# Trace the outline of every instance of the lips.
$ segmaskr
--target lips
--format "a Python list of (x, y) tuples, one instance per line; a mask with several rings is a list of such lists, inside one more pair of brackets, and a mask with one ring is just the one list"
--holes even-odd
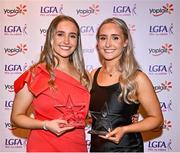
[(64, 46), (60, 45), (60, 48), (63, 50), (70, 50), (71, 46)]
[(104, 52), (107, 53), (112, 53), (116, 50), (114, 49), (104, 49)]

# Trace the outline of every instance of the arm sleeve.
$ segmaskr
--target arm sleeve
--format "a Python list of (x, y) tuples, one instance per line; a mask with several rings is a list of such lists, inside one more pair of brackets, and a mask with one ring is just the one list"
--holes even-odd
[(49, 88), (48, 81), (49, 80), (47, 75), (43, 74), (43, 72), (39, 72), (34, 75), (30, 70), (25, 71), (20, 77), (19, 77), (15, 80), (14, 85), (14, 92), (17, 93), (24, 87), (25, 83), (27, 83), (29, 91), (34, 95), (37, 96), (42, 92)]

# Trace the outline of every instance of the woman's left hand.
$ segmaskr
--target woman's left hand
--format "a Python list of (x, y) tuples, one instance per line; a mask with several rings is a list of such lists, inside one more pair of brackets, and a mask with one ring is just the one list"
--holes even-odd
[(124, 128), (122, 127), (118, 127), (116, 128), (112, 131), (111, 131), (104, 136), (103, 135), (99, 135), (99, 137), (110, 140), (111, 141), (115, 143), (115, 144), (119, 144), (119, 143), (121, 139), (125, 133)]

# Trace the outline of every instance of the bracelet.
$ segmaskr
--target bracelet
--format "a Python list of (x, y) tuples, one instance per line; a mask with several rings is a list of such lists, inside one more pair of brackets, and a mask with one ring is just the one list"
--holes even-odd
[(44, 131), (45, 129), (47, 131), (48, 130), (46, 126), (46, 121), (43, 122), (43, 127), (42, 127)]

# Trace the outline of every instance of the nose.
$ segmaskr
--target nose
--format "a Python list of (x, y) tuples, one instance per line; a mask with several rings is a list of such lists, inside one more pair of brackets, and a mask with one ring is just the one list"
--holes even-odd
[(111, 46), (111, 39), (109, 38), (108, 37), (105, 43), (105, 45), (107, 48)]
[(69, 37), (70, 36), (66, 35), (64, 37), (64, 44), (69, 44)]

